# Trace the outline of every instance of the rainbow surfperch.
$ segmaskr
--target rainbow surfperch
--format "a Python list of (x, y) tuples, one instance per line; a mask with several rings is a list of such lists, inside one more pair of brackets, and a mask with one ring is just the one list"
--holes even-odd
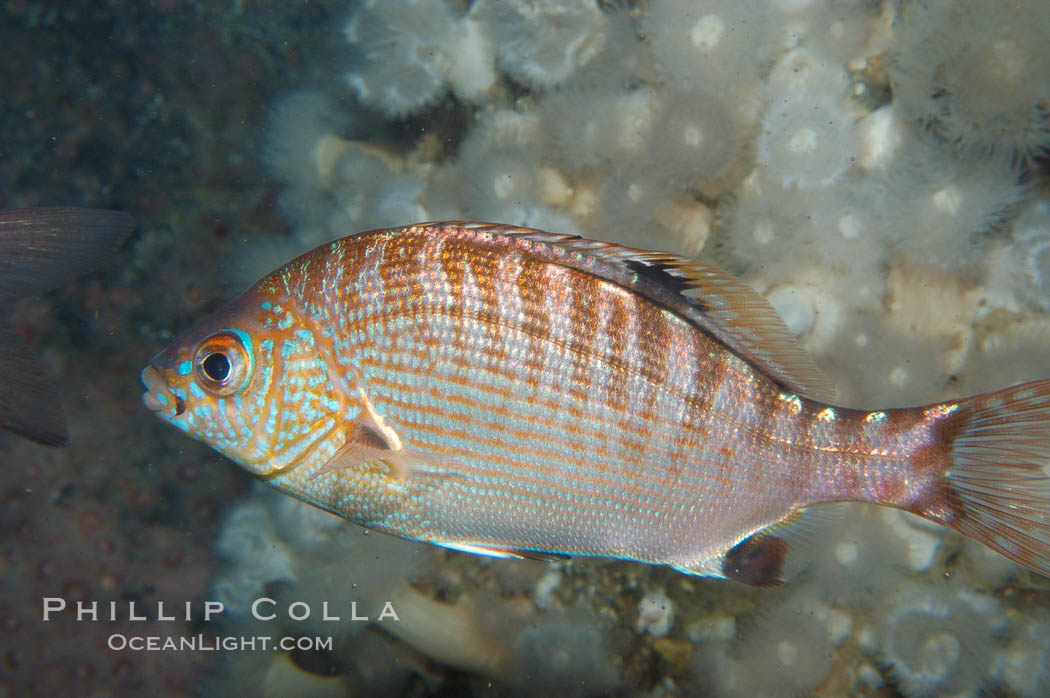
[(221, 452), (273, 486), (363, 526), (464, 551), (501, 556), (605, 556), (673, 566), (684, 572), (764, 585), (780, 583), (792, 545), (782, 533), (807, 507), (832, 501), (862, 501), (897, 507), (951, 527), (1039, 573), (1050, 575), (1050, 379), (960, 400), (919, 407), (870, 412), (832, 406), (833, 390), (762, 297), (717, 268), (672, 256), (569, 236), (497, 225), (453, 222), (372, 231), (328, 243), (292, 261), (179, 337), (143, 370), (144, 402), (155, 414)]

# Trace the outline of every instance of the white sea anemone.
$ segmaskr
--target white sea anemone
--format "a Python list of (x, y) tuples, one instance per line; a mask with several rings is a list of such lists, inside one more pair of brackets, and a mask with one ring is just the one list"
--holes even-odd
[(754, 269), (755, 276), (763, 278), (765, 286), (796, 278), (798, 270), (812, 267), (814, 258), (847, 283), (848, 296), (867, 306), (881, 288), (882, 265), (887, 242), (878, 225), (879, 217), (877, 205), (868, 189), (850, 179), (821, 190), (801, 191), (768, 179), (764, 170), (757, 170), (748, 177), (725, 213), (721, 245), (727, 256), (727, 265), (734, 270)]
[(700, 3), (689, 0), (655, 0), (650, 4), (648, 14), (642, 18), (642, 26), (667, 82), (687, 86), (716, 86), (745, 85), (757, 80), (774, 47), (775, 17), (764, 3), (757, 0), (716, 0)]
[(1003, 678), (1015, 695), (1032, 697), (1050, 695), (1050, 615), (1043, 610), (1037, 612), (1023, 621), (1021, 631), (1017, 632), (1006, 652)]
[[(310, 241), (323, 237), (323, 232), (316, 235), (312, 232), (326, 229), (328, 215), (332, 208), (332, 187), (338, 164), (346, 154), (351, 142), (345, 139), (346, 133), (356, 131), (356, 118), (348, 114), (326, 95), (313, 91), (294, 92), (278, 102), (270, 113), (264, 156), (268, 166), (274, 176), (285, 183), (287, 187), (278, 195), (278, 202), (287, 220), (294, 222), (297, 233), (305, 232)], [(305, 251), (307, 242), (297, 241), (285, 245), (285, 239), (267, 241), (259, 239), (260, 245), (249, 247), (250, 260), (241, 255), (231, 263), (234, 287), (241, 289), (288, 260), (286, 253), (298, 254)]]
[(605, 39), (601, 50), (584, 65), (580, 66), (568, 80), (558, 87), (621, 89), (643, 82), (648, 82), (655, 74), (654, 65), (655, 61), (649, 45), (639, 33), (637, 25), (627, 2), (599, 2), (605, 18)]
[(448, 49), (451, 43), (455, 18), (445, 0), (365, 0), (356, 10), (346, 29), (347, 39), (361, 51), (360, 63), (347, 76), (348, 81), (362, 101), (392, 116), (402, 116), (419, 110), (439, 98), (445, 89), (445, 79), (452, 62)]
[[(486, 120), (485, 126), (476, 127), (469, 138), (462, 144), (456, 161), (438, 169), (429, 179), (425, 194), (420, 198), (430, 217), (442, 219), (464, 218), (504, 223), (566, 233), (580, 233), (579, 227), (568, 214), (542, 202), (556, 199), (567, 205), (572, 189), (555, 170), (541, 167), (535, 147), (531, 151), (526, 144), (534, 141), (535, 135), (528, 119), (503, 118), (498, 114)], [(551, 189), (563, 188), (560, 197)]]
[(489, 148), (477, 152), (474, 148), (466, 148), (460, 159), (460, 168), (463, 175), (466, 210), (467, 215), (476, 215), (488, 210), (529, 203), (537, 200), (540, 168), (538, 162), (522, 150)]
[(550, 158), (571, 173), (589, 172), (598, 167), (623, 166), (637, 163), (638, 159), (646, 154), (659, 106), (652, 89), (640, 88), (627, 90), (603, 86), (599, 87), (567, 87), (544, 97), (538, 109), (545, 133), (549, 134), (547, 143)]
[(615, 688), (617, 678), (615, 656), (606, 649), (606, 624), (589, 609), (580, 608), (554, 614), (540, 614), (530, 626), (521, 631), (514, 640), (511, 659), (505, 675), (525, 695), (588, 696), (600, 695)]
[(950, 372), (943, 363), (942, 356), (951, 346), (944, 337), (931, 337), (915, 329), (905, 331), (888, 325), (884, 310), (856, 312), (845, 318), (836, 337), (823, 348), (822, 368), (840, 388), (839, 399), (853, 407), (879, 410), (888, 406), (924, 404), (941, 397), (950, 379)]
[(946, 155), (936, 144), (920, 142), (904, 146), (883, 176), (884, 200), (894, 203), (883, 208), (880, 217), (885, 234), (896, 237), (894, 251), (914, 262), (954, 270), (973, 268), (979, 259), (979, 253), (986, 245), (988, 232), (1004, 221), (1024, 201), (1027, 191), (1007, 164), (998, 160), (964, 163)]
[(872, 596), (881, 590), (899, 585), (910, 571), (907, 565), (908, 548), (905, 541), (891, 532), (883, 517), (884, 508), (867, 504), (848, 503), (823, 505), (811, 511), (815, 515), (810, 544), (814, 551), (805, 578), (824, 602), (853, 605), (859, 602), (870, 603)]
[(266, 142), (264, 148), (264, 159), (271, 173), (300, 192), (326, 187), (315, 154), (322, 139), (333, 134), (342, 134), (346, 129), (348, 119), (326, 95), (313, 91), (299, 91), (286, 96), (278, 101), (270, 111), (268, 121)]
[(596, 229), (592, 234), (603, 239), (648, 249), (661, 249), (667, 247), (653, 236), (659, 229), (656, 222), (661, 210), (670, 204), (671, 196), (663, 183), (633, 168), (618, 168), (607, 175), (597, 208)]
[(393, 117), (400, 117), (415, 113), (439, 99), (450, 85), (460, 98), (473, 100), (481, 97), (495, 81), (491, 43), (478, 24), (457, 16), (446, 0), (365, 0), (356, 10), (346, 29), (347, 39), (358, 52), (358, 65), (347, 74), (347, 80), (361, 101)]
[(837, 642), (828, 626), (814, 611), (813, 599), (802, 602), (781, 597), (778, 604), (768, 613), (761, 613), (749, 623), (743, 632), (743, 640), (729, 649), (727, 657), (716, 650), (702, 653), (693, 667), (703, 674), (701, 682), (706, 691), (714, 695), (749, 696), (805, 696), (824, 681), (832, 667), (831, 657)]
[(885, 532), (898, 538), (904, 544), (905, 554), (903, 560), (910, 569), (919, 572), (928, 571), (933, 564), (945, 530), (943, 527), (914, 515), (892, 508), (884, 507), (878, 510), (880, 518), (885, 525)]
[(785, 284), (777, 287), (767, 295), (767, 299), (784, 321), (790, 332), (797, 337), (812, 329), (816, 316), (816, 310), (814, 300), (803, 288), (792, 284)]
[(281, 496), (272, 500), (270, 509), (272, 522), (283, 534), (287, 540), (301, 552), (313, 552), (322, 553), (331, 542), (332, 538), (346, 533), (346, 520), (316, 507), (310, 506), (292, 497)]
[(642, 156), (653, 171), (653, 175), (680, 187), (696, 182), (715, 180), (724, 173), (739, 154), (741, 125), (738, 117), (715, 93), (680, 90), (663, 95), (657, 116), (650, 131), (649, 145)]
[(453, 32), (451, 52), (452, 60), (447, 77), (453, 93), (458, 97), (473, 103), (482, 101), (487, 93), (497, 82), (495, 67), (494, 50), (491, 40), (480, 23), (468, 17), (464, 17), (457, 22)]
[[(1047, 374), (1047, 348), (1050, 344), (1050, 319), (1043, 313), (1026, 317), (1016, 309), (997, 308), (980, 323), (974, 348), (969, 357), (969, 362), (960, 376), (963, 383), (957, 387), (960, 394), (970, 395), (994, 390), (1043, 377)], [(983, 288), (974, 292), (979, 300), (987, 297)]]
[[(331, 191), (322, 210), (327, 214), (321, 239), (303, 240), (314, 245), (351, 232), (379, 227), (400, 225), (408, 221), (418, 221), (427, 218), (426, 213), (419, 202), (422, 184), (415, 175), (397, 171), (382, 153), (357, 144), (345, 152), (334, 168)], [(304, 237), (300, 231), (300, 240)]]
[(771, 100), (806, 93), (826, 93), (845, 98), (849, 85), (849, 80), (843, 65), (814, 50), (799, 48), (787, 52), (778, 58), (772, 68), (766, 82), (765, 93)]
[(884, 105), (862, 119), (858, 126), (859, 136), (861, 145), (857, 163), (860, 168), (867, 171), (883, 171), (889, 168), (899, 148), (905, 140), (908, 131), (895, 115), (892, 105)]
[(935, 132), (961, 150), (974, 155), (1000, 154), (1006, 160), (1025, 161), (1050, 145), (1050, 79), (1050, 44), (1046, 39), (1046, 29), (1050, 24), (1050, 4), (1042, 0), (1018, 0), (1005, 12), (999, 3), (978, 0), (954, 3), (910, 3), (894, 27), (898, 41), (891, 54), (891, 74), (895, 103), (903, 114), (929, 125)]
[(256, 500), (247, 500), (230, 512), (223, 525), (216, 547), (219, 555), (230, 564), (217, 578), (213, 585), (215, 594), (233, 614), (246, 613), (252, 601), (262, 595), (266, 585), (276, 581), (294, 581), (297, 577), (293, 550), (277, 537), (271, 511), (262, 499)]
[(819, 354), (823, 352), (841, 329), (845, 316), (849, 316), (870, 302), (866, 296), (868, 286), (851, 286), (851, 278), (857, 278), (867, 283), (867, 279), (859, 274), (843, 276), (821, 265), (808, 264), (791, 270), (782, 270), (783, 275), (767, 287), (768, 280), (760, 276), (754, 280), (756, 287), (760, 288), (784, 319), (810, 352)]
[(500, 68), (514, 80), (536, 89), (546, 89), (562, 84), (580, 68), (588, 64), (602, 50), (607, 37), (609, 22), (595, 0), (480, 0), (470, 13), (488, 27), (497, 48)]
[(992, 599), (965, 592), (955, 592), (945, 589), (915, 587), (911, 589), (905, 588), (883, 601), (888, 607), (887, 616), (876, 629), (881, 656), (904, 694), (910, 696), (957, 695), (977, 695), (982, 684), (993, 679), (996, 671), (997, 632), (1002, 622), (998, 603)]
[[(428, 561), (432, 550), (392, 536), (369, 535), (339, 518), (260, 485), (234, 508), (223, 525), (216, 548), (228, 564), (215, 583), (215, 592), (228, 606), (232, 613), (247, 615), (250, 603), (268, 591), (279, 604), (302, 601), (320, 608), (320, 601), (327, 602), (331, 609), (349, 609), (352, 601), (361, 602), (362, 607), (386, 600), (393, 583), (406, 579)], [(310, 619), (301, 622), (302, 627), (316, 626), (319, 631), (325, 624), (320, 614), (311, 613)], [(276, 582), (282, 582), (279, 589), (273, 590)], [(355, 631), (363, 624), (353, 623)]]
[(861, 0), (777, 0), (776, 5), (793, 37), (797, 37), (803, 44), (842, 65), (871, 51), (870, 42), (877, 4)]
[(638, 617), (634, 628), (640, 633), (647, 633), (653, 637), (664, 637), (674, 624), (674, 605), (666, 594), (658, 592), (650, 592), (643, 597), (639, 603), (638, 610)]
[[(776, 278), (780, 269), (793, 266), (800, 257), (790, 258), (792, 251), (800, 252), (810, 245), (799, 240), (811, 240), (815, 231), (811, 230), (812, 201), (795, 189), (787, 189), (765, 178), (762, 172), (756, 171), (751, 174), (724, 208), (723, 219), (718, 240), (719, 248), (723, 255), (722, 263), (731, 271), (738, 272), (752, 269), (770, 279)], [(805, 250), (806, 255), (812, 254), (812, 250)]]
[(799, 93), (777, 98), (769, 106), (763, 119), (758, 144), (758, 161), (768, 177), (785, 187), (796, 186), (802, 189), (824, 188), (838, 179), (854, 162), (859, 151), (856, 123), (857, 118), (840, 97), (831, 93)]
[(1010, 254), (1013, 264), (1014, 277), (1012, 286), (1017, 296), (1034, 307), (1044, 311), (1050, 311), (1050, 200), (1043, 199), (1028, 207), (1016, 220), (1012, 227)]

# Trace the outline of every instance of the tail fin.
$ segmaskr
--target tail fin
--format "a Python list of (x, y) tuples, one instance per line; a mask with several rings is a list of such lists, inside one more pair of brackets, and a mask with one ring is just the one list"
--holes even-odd
[(1050, 380), (1041, 380), (973, 397), (961, 402), (952, 422), (954, 437), (950, 444), (950, 464), (942, 476), (939, 504), (916, 513), (947, 525), (968, 537), (983, 543), (1012, 560), (1042, 575), (1050, 576)]

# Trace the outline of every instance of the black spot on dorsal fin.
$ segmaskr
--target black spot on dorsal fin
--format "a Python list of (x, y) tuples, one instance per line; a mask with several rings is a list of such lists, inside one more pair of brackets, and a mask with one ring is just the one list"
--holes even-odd
[(790, 543), (784, 539), (774, 535), (760, 532), (744, 539), (726, 553), (722, 566), (722, 571), (726, 578), (753, 586), (764, 587), (780, 586), (783, 582), (782, 575)]
[(681, 295), (691, 287), (688, 279), (680, 274), (673, 273), (674, 267), (669, 263), (657, 260), (651, 260), (627, 259), (624, 264), (627, 269), (652, 282), (665, 288), (670, 292)]

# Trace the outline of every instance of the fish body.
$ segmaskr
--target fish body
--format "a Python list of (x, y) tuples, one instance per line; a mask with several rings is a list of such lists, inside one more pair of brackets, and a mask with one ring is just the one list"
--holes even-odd
[(134, 221), (127, 213), (115, 211), (67, 207), (46, 208), (0, 210), (0, 427), (44, 445), (63, 446), (69, 441), (60, 405), (59, 393), (47, 378), (37, 357), (25, 347), (7, 321), (7, 313), (17, 300), (49, 291), (94, 268), (113, 255), (134, 228)]
[(897, 507), (953, 527), (1041, 573), (1048, 573), (1050, 380), (987, 395), (915, 408), (862, 411), (830, 405), (833, 391), (761, 296), (722, 271), (684, 259), (574, 237), (488, 224), (440, 223), (371, 231), (323, 245), (278, 270), (173, 342), (143, 372), (148, 408), (289, 494), (371, 528), (460, 550), (502, 556), (588, 555), (628, 559), (761, 585), (780, 583), (791, 544), (781, 533), (808, 507), (832, 501), (863, 501)]

